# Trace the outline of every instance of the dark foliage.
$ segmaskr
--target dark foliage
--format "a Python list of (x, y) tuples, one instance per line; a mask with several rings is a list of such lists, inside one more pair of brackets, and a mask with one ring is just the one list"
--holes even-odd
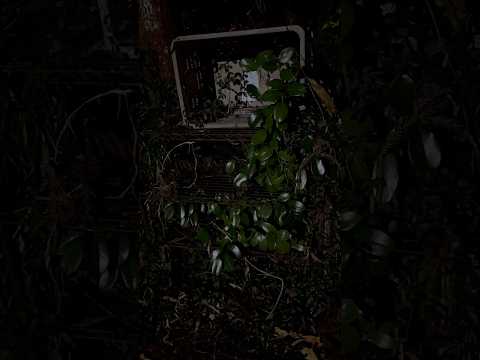
[[(210, 4), (184, 0), (172, 3), (172, 21), (177, 35), (299, 23), (307, 31), (307, 76), (318, 81), (331, 94), (322, 98), (322, 109), (342, 124), (333, 128), (328, 148), (342, 165), (331, 206), (339, 221), (332, 233), (342, 233), (342, 281), (332, 290), (324, 253), (313, 247), (306, 257), (299, 253), (281, 255), (248, 250), (248, 263), (236, 259), (232, 272), (212, 276), (207, 252), (192, 230), (155, 221), (145, 203), (152, 190), (161, 190), (158, 202), (169, 195), (168, 183), (155, 183), (152, 163), (166, 155), (161, 139), (178, 123), (178, 109), (172, 84), (159, 81), (156, 57), (136, 48), (139, 1), (109, 2), (114, 40), (106, 38), (97, 1), (28, 1), (3, 3), (0, 12), (0, 196), (0, 359), (127, 358), (226, 358), (463, 359), (479, 357), (480, 252), (478, 241), (480, 217), (479, 196), (479, 108), (480, 8), (477, 1), (458, 0), (386, 1), (215, 1)], [(319, 206), (310, 213), (321, 219), (325, 214)]]

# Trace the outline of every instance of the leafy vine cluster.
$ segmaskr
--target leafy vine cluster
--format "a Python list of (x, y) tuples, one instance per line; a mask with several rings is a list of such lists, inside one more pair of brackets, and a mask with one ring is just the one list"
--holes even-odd
[[(200, 204), (165, 202), (163, 208), (163, 218), (169, 222), (196, 229), (196, 239), (207, 246), (212, 263), (212, 272), (218, 274), (223, 270), (228, 271), (233, 269), (235, 257), (240, 257), (243, 249), (251, 248), (275, 253), (286, 254), (293, 250), (305, 252), (313, 243), (317, 233), (312, 215), (318, 208), (318, 201), (323, 198), (317, 194), (319, 190), (335, 181), (326, 174), (329, 165), (333, 170), (336, 166), (335, 156), (329, 150), (327, 138), (328, 122), (334, 117), (325, 115), (323, 108), (332, 110), (331, 100), (321, 85), (306, 77), (299, 63), (294, 49), (287, 48), (277, 54), (269, 50), (259, 53), (255, 58), (243, 60), (242, 64), (246, 72), (255, 72), (262, 69), (269, 74), (266, 91), (262, 91), (253, 84), (245, 85), (247, 94), (263, 104), (249, 119), (249, 126), (255, 130), (250, 142), (245, 148), (243, 159), (231, 159), (225, 163), (225, 173), (231, 177), (239, 199), (233, 203), (221, 200)], [(263, 196), (256, 197), (248, 196), (252, 189), (261, 189)], [(317, 215), (316, 220), (326, 220)]]

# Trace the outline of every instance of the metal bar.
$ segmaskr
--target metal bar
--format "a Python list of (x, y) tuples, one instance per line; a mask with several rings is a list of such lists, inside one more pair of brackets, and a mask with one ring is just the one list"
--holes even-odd
[(298, 34), (300, 42), (301, 65), (304, 66), (305, 52), (305, 34), (304, 29), (297, 25), (288, 25), (290, 26), (273, 27), (269, 28), (265, 28), (246, 30), (241, 30), (228, 32), (224, 32), (192, 35), (182, 36), (176, 37), (172, 42), (171, 47), (171, 51), (174, 52), (174, 46), (176, 42), (185, 41), (205, 40), (223, 38), (237, 37), (254, 35), (267, 34), (277, 33), (284, 32), (294, 32)]

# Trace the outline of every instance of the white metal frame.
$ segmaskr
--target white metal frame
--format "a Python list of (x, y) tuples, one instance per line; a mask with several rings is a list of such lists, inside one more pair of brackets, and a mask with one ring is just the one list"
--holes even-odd
[(235, 31), (192, 35), (184, 36), (180, 36), (174, 39), (171, 44), (171, 53), (178, 97), (184, 123), (186, 122), (185, 105), (181, 83), (180, 76), (175, 48), (175, 45), (179, 42), (186, 41), (207, 40), (211, 39), (230, 38), (263, 34), (269, 34), (285, 32), (294, 32), (299, 36), (300, 66), (305, 67), (305, 32), (302, 27), (295, 25), (286, 26)]

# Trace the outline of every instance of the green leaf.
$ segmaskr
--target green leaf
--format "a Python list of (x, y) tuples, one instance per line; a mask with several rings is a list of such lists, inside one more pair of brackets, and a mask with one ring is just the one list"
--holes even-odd
[(255, 178), (256, 182), (260, 185), (263, 185), (265, 181), (266, 176), (267, 175), (263, 173), (261, 174), (260, 174)]
[(251, 84), (249, 84), (246, 86), (246, 90), (248, 94), (248, 95), (254, 98), (260, 98), (260, 94), (258, 89), (255, 85)]
[(281, 69), (280, 76), (281, 80), (286, 81), (291, 81), (295, 79), (295, 75), (292, 71), (291, 69), (283, 69), (282, 71)]
[(314, 145), (314, 140), (312, 135), (307, 135), (303, 140), (303, 148), (306, 154), (314, 151), (313, 149)]
[(276, 231), (272, 231), (266, 234), (267, 238), (266, 239), (267, 245), (267, 249), (270, 251), (276, 251), (277, 249), (278, 244), (277, 243), (277, 233)]
[(251, 114), (248, 121), (249, 127), (254, 128), (261, 124), (262, 120), (262, 116), (259, 116), (259, 112), (258, 111), (256, 112)]
[(276, 131), (277, 136), (274, 136), (271, 140), (270, 145), (274, 151), (278, 151), (279, 147), (279, 143), (280, 137), (279, 137), (277, 132)]
[(271, 183), (274, 188), (279, 188), (283, 183), (285, 178), (284, 175), (280, 174), (279, 175), (273, 176), (271, 178)]
[(305, 205), (302, 202), (298, 201), (290, 201), (290, 206), (293, 210), (296, 216), (300, 215), (305, 209)]
[(247, 168), (248, 174), (248, 178), (251, 179), (255, 174), (257, 170), (257, 169), (256, 165), (254, 161), (253, 161), (249, 163)]
[(272, 184), (272, 180), (271, 176), (267, 175), (265, 179), (265, 184), (267, 191), (272, 192), (276, 192), (277, 190), (276, 186), (274, 186), (273, 182)]
[(286, 230), (281, 230), (277, 232), (277, 250), (281, 253), (288, 253), (290, 249), (290, 244), (289, 242), (291, 234)]
[(98, 242), (98, 265), (99, 273), (102, 274), (107, 271), (108, 266), (110, 263), (110, 257), (109, 250), (107, 244), (105, 240), (101, 240), (103, 241)]
[(235, 176), (234, 181), (233, 180), (235, 186), (238, 187), (242, 186), (248, 179), (247, 175), (242, 173), (240, 173)]
[(231, 225), (234, 227), (238, 227), (240, 224), (241, 219), (240, 216), (240, 210), (238, 209), (233, 209), (231, 212)]
[(280, 226), (284, 226), (286, 224), (288, 212), (285, 210), (283, 210), (278, 217), (278, 223)]
[(318, 172), (319, 175), (321, 176), (325, 175), (326, 170), (324, 165), (322, 159), (317, 159), (316, 164), (316, 168)]
[(265, 129), (270, 133), (272, 131), (273, 125), (273, 117), (271, 116), (267, 116), (269, 117), (266, 117), (265, 125)]
[(280, 202), (286, 202), (290, 199), (291, 195), (289, 193), (285, 192), (285, 193), (280, 194), (278, 198)]
[(393, 241), (389, 235), (382, 231), (377, 229), (372, 229), (369, 241), (369, 247), (366, 251), (370, 254), (377, 257), (383, 257), (389, 255), (393, 249), (394, 245)]
[(396, 158), (393, 154), (389, 153), (384, 156), (383, 162), (383, 174), (384, 184), (382, 196), (382, 202), (386, 203), (390, 202), (394, 195), (398, 185), (399, 180), (398, 165)]
[(235, 171), (236, 164), (235, 161), (231, 160), (227, 162), (226, 167), (226, 173), (230, 175)]
[(116, 275), (115, 277), (107, 268), (107, 270), (102, 273), (101, 273), (98, 285), (100, 289), (105, 289), (110, 288), (113, 284), (115, 280)]
[(217, 205), (214, 209), (214, 214), (217, 218), (224, 219), (225, 215), (225, 213), (222, 207), (218, 206)]
[(254, 135), (252, 139), (252, 144), (256, 145), (263, 144), (267, 136), (267, 133), (265, 129), (260, 129), (262, 130), (258, 130)]
[(181, 220), (184, 220), (185, 216), (186, 218), (186, 213), (185, 209), (183, 205), (181, 205), (180, 208), (180, 216)]
[(175, 207), (173, 203), (170, 203), (165, 207), (164, 214), (166, 220), (168, 221), (172, 220), (175, 214)]
[(305, 189), (307, 181), (307, 174), (305, 169), (303, 169), (297, 174), (296, 179), (296, 188), (298, 191), (302, 191)]
[(357, 212), (353, 211), (346, 211), (342, 213), (341, 213), (339, 217), (339, 223), (341, 232), (342, 231), (348, 231), (355, 227), (361, 220), (362, 219), (360, 215)]
[(297, 83), (292, 83), (287, 86), (287, 92), (289, 96), (304, 96), (306, 92), (305, 86), (303, 84)]
[(283, 64), (286, 64), (291, 62), (296, 51), (295, 48), (291, 47), (287, 47), (280, 52), (279, 57), (279, 62)]
[(200, 228), (197, 234), (196, 238), (201, 241), (201, 242), (205, 244), (208, 243), (209, 239), (209, 234), (208, 230), (202, 227), (203, 228)]
[(218, 276), (219, 275), (223, 265), (223, 260), (220, 258), (217, 257), (212, 260), (212, 265), (211, 272), (216, 275)]
[(83, 257), (83, 240), (77, 235), (73, 236), (62, 244), (59, 249), (59, 254), (62, 255), (62, 266), (67, 274), (69, 275), (77, 271), (82, 261)]
[(257, 232), (255, 232), (250, 242), (252, 246), (260, 246), (263, 244), (265, 244), (266, 237), (264, 234)]
[(273, 79), (268, 82), (267, 85), (268, 86), (273, 89), (280, 90), (282, 86), (282, 81), (279, 79)]
[(274, 118), (277, 122), (281, 123), (287, 118), (288, 114), (288, 107), (285, 103), (281, 102), (280, 102), (276, 104), (274, 110)]
[[(242, 228), (240, 228), (238, 234), (238, 241), (242, 244), (246, 245), (247, 244), (247, 240), (244, 229)], [(243, 219), (242, 222), (243, 224)], [(248, 226), (247, 224), (246, 226)]]
[(259, 111), (265, 118), (272, 117), (273, 117), (273, 113), (274, 105), (269, 105), (264, 107), (260, 110)]
[(269, 204), (265, 204), (263, 205), (258, 207), (257, 209), (257, 213), (259, 217), (263, 219), (267, 219), (271, 216), (272, 212), (272, 206)]
[(258, 70), (259, 66), (257, 63), (255, 59), (244, 59), (243, 61), (243, 65), (246, 71), (250, 72)]
[(248, 215), (244, 212), (242, 212), (240, 216), (241, 225), (245, 227), (249, 227), (250, 225), (250, 219)]
[(218, 207), (218, 205), (214, 203), (209, 203), (207, 207), (208, 211), (207, 213), (210, 214), (215, 214), (216, 211)]
[(290, 250), (290, 245), (288, 241), (280, 241), (282, 242), (278, 242), (277, 249), (277, 251), (281, 254), (288, 254)]
[(280, 159), (286, 162), (289, 162), (291, 160), (291, 156), (289, 152), (286, 150), (281, 150), (278, 154)]
[(290, 233), (286, 230), (281, 230), (277, 232), (277, 237), (279, 241), (289, 241), (290, 239)]
[(273, 72), (277, 70), (278, 66), (276, 61), (274, 60), (276, 59), (272, 59), (272, 60), (265, 63), (264, 63), (262, 67), (268, 72)]
[(441, 162), (442, 155), (441, 154), (440, 148), (437, 142), (434, 134), (431, 132), (423, 135), (422, 137), (424, 150), (427, 161), (429, 166), (434, 169), (439, 167)]
[(371, 342), (372, 342), (378, 347), (385, 350), (391, 350), (395, 348), (395, 340), (392, 336), (387, 333), (380, 331), (379, 331), (371, 338)]
[(264, 67), (264, 65), (270, 62), (274, 61), (274, 52), (271, 50), (266, 50), (261, 52), (256, 56), (255, 61), (256, 64), (261, 67)]
[(268, 160), (273, 154), (273, 150), (269, 147), (263, 147), (257, 151), (256, 154), (257, 159), (262, 163)]
[(198, 214), (196, 211), (195, 213), (191, 215), (190, 219), (189, 219), (192, 226), (195, 228), (198, 226), (199, 218)]
[(267, 102), (276, 102), (281, 99), (282, 93), (282, 92), (276, 89), (268, 89), (260, 98), (261, 100)]
[(233, 271), (234, 268), (233, 261), (232, 257), (228, 254), (226, 253), (222, 255), (223, 264), (223, 268), (224, 272), (229, 272)]
[(274, 232), (276, 232), (276, 230), (275, 226), (268, 222), (263, 221), (259, 223), (259, 225), (266, 234)]

